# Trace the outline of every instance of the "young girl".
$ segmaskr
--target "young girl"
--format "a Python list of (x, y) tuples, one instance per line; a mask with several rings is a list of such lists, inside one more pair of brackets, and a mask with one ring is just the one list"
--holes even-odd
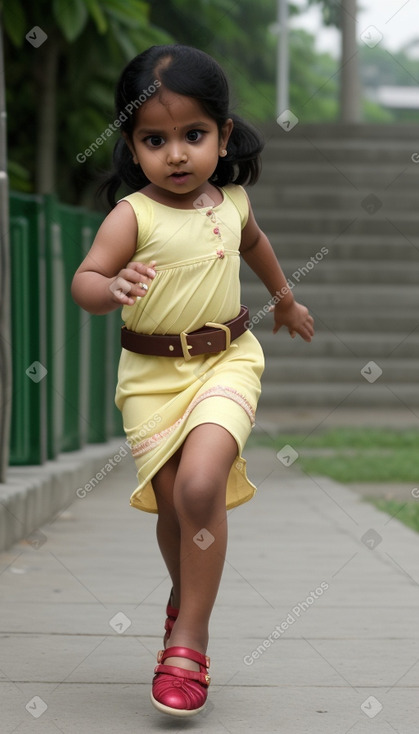
[[(248, 327), (248, 310), (240, 306), (239, 264), (241, 255), (273, 295), (274, 333), (283, 326), (309, 343), (313, 335), (313, 320), (305, 306), (296, 303), (267, 238), (256, 224), (246, 193), (240, 184), (252, 184), (258, 179), (262, 144), (256, 132), (229, 111), (228, 85), (222, 70), (210, 56), (196, 49), (179, 45), (155, 46), (134, 58), (123, 72), (115, 94), (122, 135), (114, 150), (115, 175), (107, 182), (108, 197), (114, 208), (101, 225), (90, 251), (73, 278), (72, 293), (76, 302), (90, 313), (104, 314), (123, 305), (122, 345), (116, 399), (138, 471), (138, 486), (131, 498), (132, 507), (157, 514), (157, 540), (173, 584), (166, 612), (164, 650), (159, 653), (150, 698), (157, 709), (175, 716), (193, 716), (204, 709), (209, 682), (208, 625), (221, 577), (227, 545), (226, 510), (252, 498), (256, 489), (247, 478), (242, 451), (254, 421), (264, 363), (262, 349)], [(122, 181), (135, 192), (115, 204), (113, 198)]]

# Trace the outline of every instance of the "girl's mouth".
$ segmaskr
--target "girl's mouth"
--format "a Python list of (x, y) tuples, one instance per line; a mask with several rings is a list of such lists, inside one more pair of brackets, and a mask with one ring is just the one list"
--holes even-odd
[(181, 183), (187, 182), (186, 181), (190, 174), (185, 172), (176, 172), (172, 174), (171, 174), (170, 178), (178, 184), (183, 184)]

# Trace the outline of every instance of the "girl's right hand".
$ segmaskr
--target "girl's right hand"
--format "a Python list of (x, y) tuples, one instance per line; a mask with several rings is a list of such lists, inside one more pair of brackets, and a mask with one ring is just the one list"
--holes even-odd
[(147, 293), (150, 285), (156, 274), (154, 267), (157, 261), (153, 261), (148, 265), (135, 261), (127, 264), (111, 281), (109, 286), (112, 296), (112, 300), (118, 304), (135, 305), (137, 298), (144, 297)]

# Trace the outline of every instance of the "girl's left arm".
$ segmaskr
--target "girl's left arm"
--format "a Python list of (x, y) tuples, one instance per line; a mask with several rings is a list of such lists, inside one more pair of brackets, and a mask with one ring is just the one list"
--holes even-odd
[(249, 202), (249, 216), (246, 224), (242, 231), (242, 236), (240, 248), (240, 252), (244, 260), (264, 284), (275, 301), (275, 306), (270, 307), (274, 314), (274, 325), (273, 332), (275, 333), (283, 326), (287, 327), (292, 338), (297, 332), (305, 341), (310, 342), (314, 334), (313, 319), (305, 305), (296, 302), (270, 243), (267, 237), (258, 226)]

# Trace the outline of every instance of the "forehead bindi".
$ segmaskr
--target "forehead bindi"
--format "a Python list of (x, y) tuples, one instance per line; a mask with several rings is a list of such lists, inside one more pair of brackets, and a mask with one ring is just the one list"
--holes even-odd
[(215, 125), (215, 122), (205, 112), (202, 107), (195, 99), (185, 96), (165, 91), (160, 98), (156, 97), (150, 100), (138, 111), (137, 124), (142, 129), (175, 130), (180, 130), (199, 120), (205, 122), (208, 126)]

